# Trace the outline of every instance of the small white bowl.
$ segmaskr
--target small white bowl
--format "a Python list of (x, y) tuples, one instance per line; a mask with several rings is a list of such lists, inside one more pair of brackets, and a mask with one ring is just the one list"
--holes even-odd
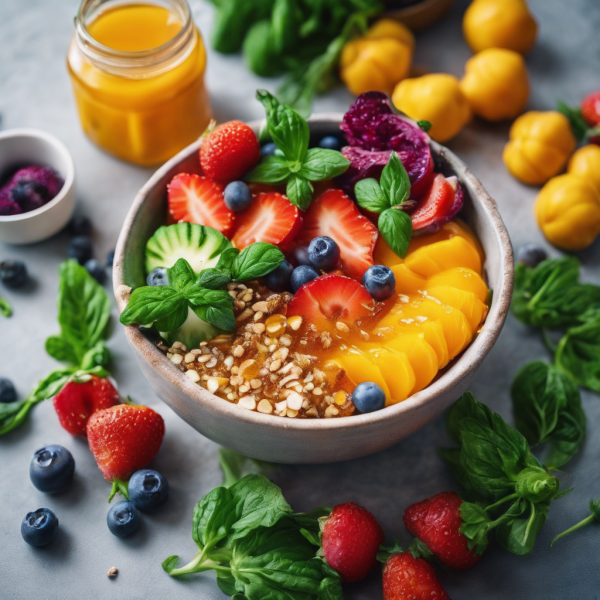
[(0, 216), (0, 242), (8, 244), (28, 244), (47, 239), (62, 229), (68, 222), (72, 215), (75, 204), (75, 177), (73, 160), (65, 145), (55, 137), (43, 131), (34, 129), (14, 129), (0, 132), (0, 175), (5, 175), (8, 171), (28, 165), (39, 165), (51, 167), (56, 170), (64, 181), (63, 187), (51, 201), (38, 209), (17, 215), (7, 216)]

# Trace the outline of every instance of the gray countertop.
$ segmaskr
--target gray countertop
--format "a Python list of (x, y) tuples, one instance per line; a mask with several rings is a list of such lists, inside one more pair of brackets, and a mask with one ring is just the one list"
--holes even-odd
[[(160, 402), (139, 370), (117, 323), (109, 344), (115, 359), (114, 375), (123, 393), (161, 412), (168, 428), (162, 450), (152, 465), (168, 477), (172, 493), (166, 509), (145, 519), (138, 533), (124, 540), (112, 536), (105, 525), (108, 488), (83, 440), (74, 439), (59, 426), (50, 401), (38, 406), (25, 426), (0, 440), (0, 596), (3, 600), (142, 599), (184, 598), (210, 600), (223, 598), (211, 575), (199, 574), (183, 582), (168, 578), (159, 563), (173, 553), (189, 559), (196, 549), (190, 535), (192, 509), (199, 498), (220, 483), (216, 445), (199, 435)], [(78, 183), (79, 212), (93, 218), (96, 254), (101, 259), (114, 247), (126, 210), (151, 171), (121, 163), (94, 147), (81, 132), (64, 63), (77, 0), (0, 1), (0, 110), (3, 128), (38, 127), (61, 137), (74, 156)], [(595, 425), (600, 422), (600, 397), (584, 392), (582, 397), (589, 422), (587, 440), (579, 456), (568, 465), (564, 485), (576, 487), (570, 495), (552, 505), (549, 518), (530, 557), (518, 558), (493, 545), (479, 565), (469, 572), (438, 571), (451, 597), (471, 600), (600, 598), (599, 528), (590, 526), (550, 549), (552, 536), (587, 514), (588, 499), (600, 496), (600, 437), (595, 435)], [(445, 436), (440, 418), (396, 446), (377, 455), (337, 465), (281, 467), (274, 478), (297, 511), (352, 500), (369, 507), (388, 534), (407, 544), (411, 540), (401, 522), (405, 506), (446, 489), (458, 489), (435, 452)], [(528, 0), (542, 30), (537, 45), (527, 60), (532, 80), (531, 108), (550, 109), (559, 98), (572, 103), (599, 86), (600, 10), (597, 0)], [(12, 377), (21, 396), (26, 396), (36, 381), (58, 365), (43, 352), (44, 339), (56, 330), (57, 268), (65, 256), (68, 237), (63, 233), (48, 241), (27, 247), (0, 246), (0, 258), (14, 257), (26, 260), (34, 281), (28, 290), (2, 293), (15, 305), (14, 318), (0, 321), (0, 375)], [(509, 125), (488, 125), (474, 121), (450, 145), (496, 198), (516, 248), (529, 240), (546, 245), (533, 219), (532, 204), (537, 190), (522, 185), (508, 175), (500, 158)], [(470, 387), (477, 397), (510, 420), (509, 387), (516, 372), (526, 361), (547, 357), (539, 336), (509, 316), (504, 331)], [(253, 99), (255, 88), (274, 84), (249, 75), (238, 57), (225, 57), (209, 52), (207, 79), (216, 116), (220, 121), (235, 118), (246, 120), (262, 116), (262, 107)], [(460, 75), (470, 52), (461, 35), (461, 16), (467, 1), (461, 0), (440, 24), (417, 36), (416, 65)], [(33, 451), (50, 442), (69, 447), (77, 463), (75, 484), (65, 494), (49, 497), (36, 490), (29, 481), (28, 464)], [(60, 534), (52, 545), (38, 550), (23, 543), (19, 530), (24, 513), (44, 505), (55, 511), (60, 521)], [(354, 600), (381, 599), (381, 575), (375, 571), (366, 581), (347, 588), (345, 597)], [(600, 283), (600, 243), (581, 254), (586, 279)], [(340, 89), (315, 103), (315, 111), (345, 111), (352, 98)], [(211, 30), (212, 7), (205, 2), (192, 0), (194, 15), (203, 33)], [(114, 565), (120, 570), (117, 579), (109, 580), (105, 572)]]

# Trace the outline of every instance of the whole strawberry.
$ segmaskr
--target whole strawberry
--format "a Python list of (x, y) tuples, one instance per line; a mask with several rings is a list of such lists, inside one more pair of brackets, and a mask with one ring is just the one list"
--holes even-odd
[(383, 592), (384, 600), (451, 600), (439, 581), (432, 565), (422, 558), (416, 558), (409, 552), (403, 552), (392, 555), (386, 562), (383, 572)]
[(260, 147), (257, 137), (249, 126), (240, 121), (230, 121), (217, 127), (206, 135), (199, 152), (201, 166), (204, 173), (208, 178), (223, 183), (227, 183), (239, 179), (257, 164), (260, 159)]
[(334, 569), (339, 572), (344, 582), (355, 582), (364, 578), (376, 565), (376, 556), (379, 548), (384, 540), (383, 531), (374, 516), (366, 509), (352, 502), (336, 505), (323, 526), (321, 538), (323, 555), (327, 563)]
[(581, 112), (584, 119), (590, 127), (594, 127), (600, 125), (600, 90), (598, 90), (585, 97), (581, 104)]
[(432, 497), (416, 503), (410, 506), (405, 510), (403, 518), (405, 526), (410, 533), (423, 541), (442, 564), (455, 569), (464, 569), (474, 566), (480, 559), (482, 555), (475, 555), (473, 551), (468, 549), (467, 538), (459, 531), (462, 524), (460, 509), (462, 502), (461, 498), (454, 492), (442, 492)]
[(108, 379), (93, 375), (89, 381), (81, 383), (71, 382), (67, 383), (53, 399), (53, 404), (62, 427), (73, 435), (85, 436), (87, 423), (91, 415), (97, 411), (111, 407), (119, 403), (120, 399), (119, 395)]

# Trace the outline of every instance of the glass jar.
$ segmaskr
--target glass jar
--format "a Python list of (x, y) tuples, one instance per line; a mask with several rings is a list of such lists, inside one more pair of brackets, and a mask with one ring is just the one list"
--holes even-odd
[(76, 31), (69, 48), (67, 61), (83, 130), (93, 142), (121, 159), (141, 165), (152, 165), (163, 162), (199, 137), (211, 120), (211, 109), (204, 81), (206, 54), (200, 33), (194, 24), (186, 0), (165, 0), (137, 3), (114, 0), (82, 0), (76, 19)]

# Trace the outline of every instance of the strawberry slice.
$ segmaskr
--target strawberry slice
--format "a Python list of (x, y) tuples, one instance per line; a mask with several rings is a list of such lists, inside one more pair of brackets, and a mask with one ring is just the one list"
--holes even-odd
[(223, 195), (224, 186), (203, 176), (185, 173), (180, 173), (174, 177), (168, 185), (168, 199), (169, 213), (176, 222), (185, 222), (196, 223), (212, 227), (228, 237), (233, 231), (235, 216), (233, 212), (229, 210), (225, 204)]
[(458, 183), (456, 177), (445, 178), (441, 173), (435, 176), (430, 187), (418, 201), (416, 207), (411, 214), (414, 231), (423, 230), (437, 223), (446, 221), (454, 206)]
[(287, 316), (301, 316), (316, 327), (319, 331), (335, 329), (335, 323), (341, 321), (352, 325), (358, 320), (369, 317), (374, 313), (374, 303), (372, 298), (365, 288), (356, 280), (345, 276), (335, 275), (325, 275), (315, 279), (304, 285), (297, 291), (288, 306)]
[(264, 192), (258, 194), (253, 200), (249, 208), (237, 214), (237, 227), (233, 236), (232, 241), (237, 248), (242, 249), (256, 242), (267, 242), (275, 245), (284, 251), (291, 249), (295, 239), (302, 226), (302, 219), (299, 209), (290, 203), (286, 196), (276, 192)]
[(377, 227), (371, 223), (367, 217), (361, 215), (355, 203), (342, 191), (338, 189), (331, 189), (326, 191), (313, 201), (305, 216), (304, 226), (296, 242), (301, 245), (308, 245), (313, 238), (320, 236), (328, 236), (335, 240), (340, 248), (342, 269), (349, 276), (360, 280), (368, 268), (374, 264), (373, 253), (378, 236)]

